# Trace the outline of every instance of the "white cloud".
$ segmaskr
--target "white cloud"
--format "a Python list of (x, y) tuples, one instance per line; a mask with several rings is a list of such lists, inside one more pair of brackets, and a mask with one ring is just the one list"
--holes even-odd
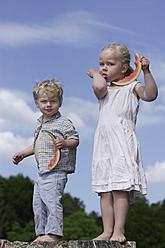
[(141, 36), (141, 35), (134, 32), (132, 32), (126, 29), (120, 28), (114, 25), (109, 24), (104, 22), (93, 20), (87, 20), (88, 23), (94, 25), (98, 27), (105, 28), (112, 30), (121, 32), (135, 36)]
[(33, 140), (33, 138), (31, 137), (27, 139), (22, 137), (19, 135), (14, 136), (14, 134), (12, 132), (8, 131), (9, 132), (5, 131), (7, 132), (1, 132), (0, 135), (0, 156), (3, 160), (7, 160), (12, 158), (12, 157), (15, 153), (24, 149), (32, 144)]
[[(164, 104), (165, 102), (165, 85), (161, 85), (159, 89), (159, 97)], [(164, 76), (165, 78), (165, 73)]]
[(65, 98), (65, 102), (62, 108), (62, 113), (67, 117), (71, 119), (74, 124), (76, 128), (79, 132), (81, 137), (84, 138), (90, 138), (94, 133), (96, 128), (96, 124), (98, 120), (98, 104), (78, 98), (74, 97), (67, 97), (69, 98)]
[[(35, 112), (28, 106), (27, 101), (27, 97), (22, 98), (22, 96), (19, 92), (2, 89), (0, 91), (0, 131), (1, 129), (0, 138), (0, 157), (3, 159), (8, 159), (12, 157), (15, 152), (23, 149), (30, 145), (33, 141), (32, 135), (36, 124), (36, 120), (40, 114), (39, 112)], [(69, 97), (71, 98), (65, 98), (65, 103), (61, 110), (63, 115), (71, 119), (79, 133), (80, 133), (81, 139), (88, 139), (94, 134), (96, 122), (98, 118), (98, 105), (82, 99)]]
[(154, 166), (148, 166), (146, 172), (147, 181), (150, 183), (165, 183), (165, 161), (161, 162), (157, 162)]
[(54, 20), (46, 24), (32, 24), (20, 23), (0, 22), (0, 44), (3, 45), (15, 46), (49, 42), (62, 45), (67, 44), (71, 44), (75, 46), (91, 46), (95, 44), (100, 38), (99, 34), (102, 28), (113, 31), (121, 32), (132, 35), (138, 35), (125, 29), (122, 29), (116, 26), (105, 23), (106, 22), (99, 21), (100, 17), (90, 12), (80, 11), (76, 12), (72, 12), (60, 15)]
[(141, 105), (138, 117), (137, 126), (141, 128), (142, 127), (154, 125), (158, 124), (162, 123), (161, 124), (165, 123), (165, 105), (160, 103), (153, 102), (149, 102), (141, 101), (140, 105)]
[[(164, 58), (162, 55), (162, 53), (158, 58), (158, 55), (153, 54), (149, 57), (153, 57), (153, 59), (151, 59), (152, 63), (152, 68), (153, 66), (152, 72), (157, 84), (158, 88), (158, 96), (156, 100), (157, 101), (150, 102), (140, 101), (140, 113), (139, 111), (137, 126), (140, 127), (148, 126), (162, 123), (161, 124), (165, 123), (165, 88), (164, 84), (161, 84), (162, 81), (163, 83), (165, 76), (165, 63)], [(141, 78), (143, 82), (143, 76), (141, 73)], [(160, 83), (160, 86), (159, 85), (158, 83)]]
[(39, 112), (33, 112), (26, 102), (27, 99), (24, 97), (24, 93), (23, 95), (16, 94), (16, 91), (11, 91), (3, 89), (1, 89), (0, 92), (0, 129), (1, 131), (12, 130), (30, 130), (35, 127), (34, 126), (36, 122), (36, 118), (38, 118), (39, 114)]
[[(71, 120), (72, 120), (73, 124), (74, 122), (76, 126), (78, 128), (84, 128), (85, 124), (83, 120), (75, 113), (73, 112), (69, 112), (71, 113), (68, 113), (67, 117)], [(65, 110), (65, 107), (64, 108)]]
[[(21, 149), (27, 145), (25, 144), (29, 144), (29, 137), (31, 137), (36, 124), (36, 119), (40, 116), (40, 112), (34, 112), (28, 105), (28, 98), (21, 95), (20, 92), (14, 92), (9, 90), (1, 89), (0, 92), (0, 119), (1, 141), (0, 145), (1, 147), (1, 151), (0, 156), (9, 154), (3, 152), (4, 147), (8, 147), (10, 151), (14, 151), (16, 147)], [(97, 124), (99, 116), (98, 103), (94, 103), (86, 100), (74, 97), (66, 98), (60, 111), (62, 114), (72, 120), (73, 123), (80, 134), (80, 138), (84, 140), (88, 140), (92, 138), (96, 129)], [(165, 123), (165, 106), (154, 102), (150, 103), (142, 102), (142, 106), (140, 112), (138, 122), (138, 127), (142, 127), (151, 125), (155, 125), (161, 123)]]
[[(164, 61), (160, 61), (156, 64), (155, 65), (155, 60), (153, 64), (153, 70), (152, 68), (153, 74), (155, 78), (158, 82), (158, 84), (160, 80), (161, 81), (163, 82), (164, 81), (165, 73), (165, 61), (163, 60)], [(160, 59), (159, 57), (158, 59)]]
[(43, 25), (35, 24), (16, 23), (2, 22), (0, 24), (0, 38), (1, 36), (0, 44), (10, 45), (11, 46), (26, 45), (28, 44), (50, 42), (56, 44), (73, 44), (77, 46), (85, 46), (92, 43), (94, 33), (91, 32), (89, 27), (85, 21), (86, 17), (89, 17), (89, 14), (84, 12), (77, 12), (58, 16), (58, 19), (53, 20), (49, 23)]
[[(1, 115), (0, 122), (0, 127), (1, 131), (12, 131), (20, 133), (22, 131), (27, 130), (32, 133), (36, 124), (36, 119), (40, 116), (40, 112), (34, 112), (28, 105), (26, 99), (17, 93), (9, 90), (1, 89), (0, 92), (0, 117)], [(98, 105), (95, 103), (74, 97), (65, 98), (65, 102), (60, 110), (62, 114), (71, 119), (76, 127), (85, 133), (95, 132), (94, 131), (93, 123), (97, 122), (98, 116)]]
[(154, 78), (158, 86), (159, 86), (162, 81), (162, 83), (164, 82), (165, 74), (165, 63), (164, 54), (165, 56), (164, 50), (160, 50), (159, 52), (155, 53), (151, 53), (147, 55), (150, 60), (150, 68)]

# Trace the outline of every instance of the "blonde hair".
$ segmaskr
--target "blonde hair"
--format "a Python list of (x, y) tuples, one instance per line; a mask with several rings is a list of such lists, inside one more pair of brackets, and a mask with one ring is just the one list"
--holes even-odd
[(101, 50), (101, 52), (105, 50), (112, 49), (110, 50), (115, 50), (116, 53), (122, 64), (122, 65), (127, 64), (128, 66), (128, 68), (125, 74), (125, 77), (130, 75), (134, 70), (133, 69), (130, 65), (131, 56), (128, 48), (124, 45), (117, 43), (113, 43), (109, 44)]
[(59, 106), (61, 107), (63, 99), (63, 89), (60, 82), (59, 81), (54, 79), (49, 79), (51, 80), (43, 80), (39, 82), (34, 85), (33, 86), (33, 96), (36, 103), (39, 98), (39, 93), (41, 89), (43, 92), (44, 93), (50, 97), (50, 98), (57, 97), (59, 101)]

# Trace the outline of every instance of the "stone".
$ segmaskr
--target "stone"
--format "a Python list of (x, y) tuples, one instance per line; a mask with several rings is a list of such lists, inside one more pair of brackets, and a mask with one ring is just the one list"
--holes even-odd
[(72, 240), (68, 242), (67, 241), (53, 242), (31, 242), (33, 243), (23, 242), (17, 241), (11, 242), (7, 240), (0, 240), (0, 248), (136, 248), (136, 242), (132, 241), (127, 241), (126, 243), (122, 244), (116, 241), (102, 241), (84, 240)]

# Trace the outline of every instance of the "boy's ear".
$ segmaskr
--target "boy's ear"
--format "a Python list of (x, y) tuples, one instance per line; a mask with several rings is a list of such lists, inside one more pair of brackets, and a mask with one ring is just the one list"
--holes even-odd
[(126, 73), (126, 72), (128, 69), (128, 64), (124, 64), (123, 66), (122, 73)]
[(37, 107), (38, 108), (39, 108), (38, 101), (35, 101), (35, 103)]

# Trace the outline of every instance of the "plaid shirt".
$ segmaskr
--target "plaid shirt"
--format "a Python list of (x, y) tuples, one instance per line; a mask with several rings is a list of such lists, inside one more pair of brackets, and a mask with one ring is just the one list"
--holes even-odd
[[(56, 138), (69, 139), (79, 139), (79, 137), (78, 133), (70, 120), (61, 115), (59, 111), (52, 117), (52, 118), (44, 123), (42, 123), (43, 116), (42, 116), (37, 120), (37, 124), (36, 128), (34, 132), (34, 142), (33, 146), (35, 149), (35, 143), (39, 133), (39, 131), (45, 130), (51, 132)], [(51, 159), (54, 157), (55, 149), (52, 139), (46, 132), (41, 132), (40, 134), (40, 138), (38, 144), (38, 156), (39, 162), (38, 167), (41, 174), (48, 172), (49, 172), (48, 165), (49, 164)], [(66, 149), (61, 149), (61, 156), (59, 161), (55, 168), (51, 171), (65, 171), (68, 173), (72, 173), (75, 171), (76, 155), (76, 148), (64, 148)]]

